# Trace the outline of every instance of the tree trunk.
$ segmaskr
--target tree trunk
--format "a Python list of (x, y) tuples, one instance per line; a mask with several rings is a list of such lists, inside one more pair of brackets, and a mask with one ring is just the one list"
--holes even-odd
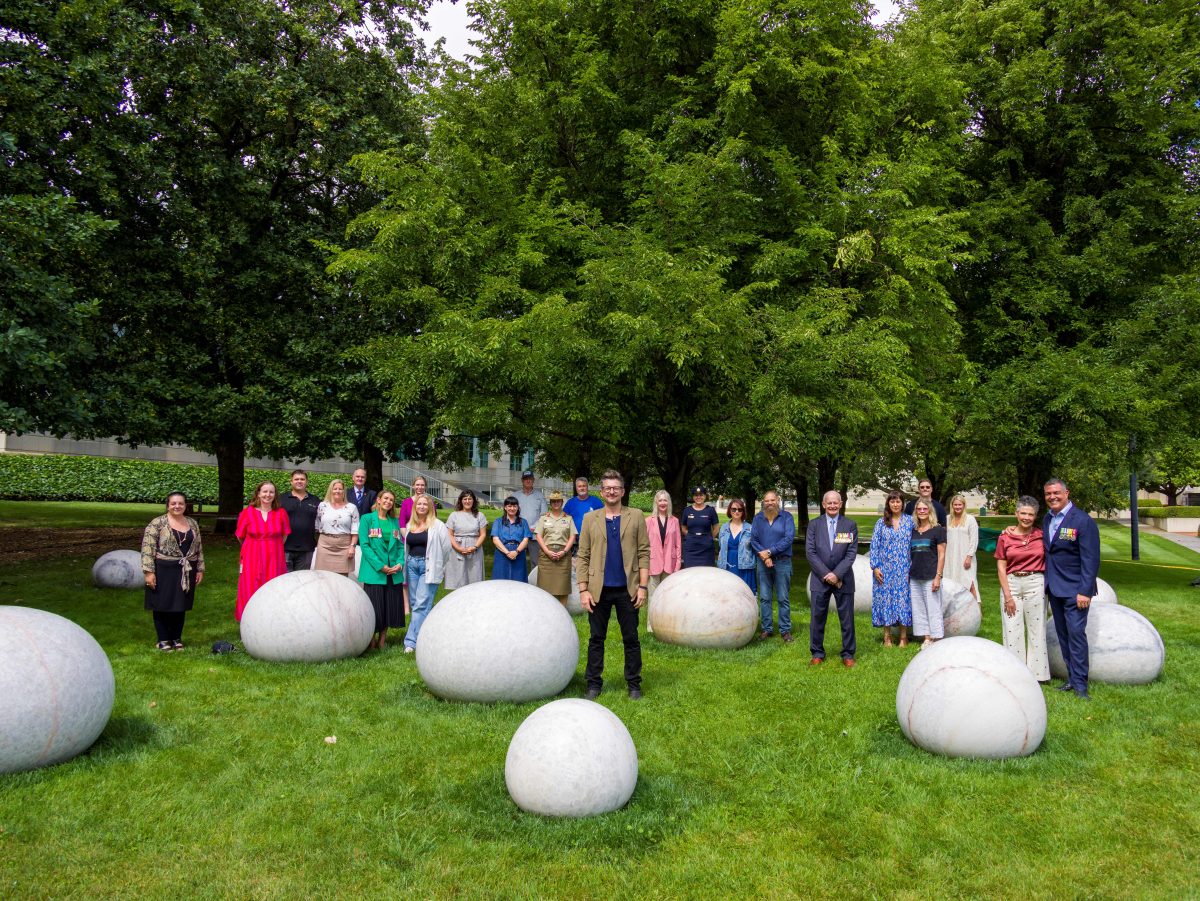
[(1175, 484), (1166, 484), (1161, 487), (1162, 492), (1166, 498), (1166, 506), (1176, 506), (1180, 489)]
[(835, 489), (835, 479), (837, 471), (837, 459), (832, 457), (822, 457), (817, 460), (817, 467), (818, 485), (817, 498), (818, 504), (822, 503), (825, 493)]
[[(245, 436), (238, 427), (229, 427), (222, 430), (218, 438), (215, 450), (218, 466), (218, 483), (219, 517), (236, 517), (246, 504), (245, 489)], [(218, 531), (224, 531), (219, 520)]]
[(364, 440), (362, 448), (363, 467), (366, 473), (366, 486), (377, 491), (383, 489), (383, 471), (384, 454), (382, 449)]
[(805, 476), (793, 483), (793, 487), (797, 498), (797, 535), (805, 531), (809, 523), (808, 503), (809, 481)]
[(1018, 496), (1027, 495), (1037, 499), (1041, 504), (1044, 496), (1044, 484), (1049, 478), (1053, 477), (1052, 462), (1049, 458), (1041, 456), (1025, 458), (1017, 464), (1016, 471), (1017, 478)]

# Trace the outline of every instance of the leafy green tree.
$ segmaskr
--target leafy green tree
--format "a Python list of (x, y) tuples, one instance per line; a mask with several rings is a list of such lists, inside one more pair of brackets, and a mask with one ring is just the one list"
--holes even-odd
[[(89, 78), (109, 90), (95, 110), (64, 102), (52, 107), (56, 117), (26, 161), (88, 213), (115, 225), (97, 250), (111, 279), (99, 296), (98, 320), (109, 337), (92, 381), (105, 400), (89, 430), (136, 442), (181, 441), (216, 454), (221, 472), (221, 510), (230, 513), (240, 506), (245, 453), (303, 457), (335, 446), (350, 412), (334, 406), (347, 314), (354, 304), (324, 277), (325, 248), (369, 199), (349, 168), (350, 157), (362, 150), (404, 145), (422, 134), (409, 102), (406, 72), (416, 61), (410, 13), (422, 4), (249, 0), (216, 4), (83, 1), (58, 5), (16, 4), (6, 27), (25, 38), (21, 53), (35, 62), (66, 73), (75, 93), (87, 96)], [(21, 97), (36, 116), (39, 100), (32, 89)]]
[(1100, 505), (1120, 486), (1112, 477), (1126, 467), (1130, 436), (1150, 447), (1177, 405), (1138, 348), (1121, 342), (1126, 326), (1171, 281), (1197, 270), (1198, 204), (1195, 152), (1200, 136), (1200, 112), (1196, 106), (1196, 54), (1200, 29), (1193, 4), (1177, 0), (1148, 4), (1118, 0), (1100, 7), (1083, 0), (1041, 2), (920, 0), (903, 29), (933, 37), (946, 48), (970, 112), (962, 169), (968, 185), (961, 197), (973, 239), (972, 259), (956, 267), (950, 287), (960, 313), (965, 351), (980, 377), (963, 426), (969, 444), (1006, 473), (1000, 491), (1039, 494), (1042, 482), (1053, 473), (1069, 478), (1082, 502)]

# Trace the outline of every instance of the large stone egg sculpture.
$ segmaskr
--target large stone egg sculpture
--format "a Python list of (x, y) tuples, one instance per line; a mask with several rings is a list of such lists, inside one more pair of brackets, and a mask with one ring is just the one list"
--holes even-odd
[(977, 634), (981, 624), (981, 604), (965, 585), (951, 579), (944, 579), (941, 584), (944, 637), (973, 636)]
[(38, 609), (0, 605), (0, 773), (17, 772), (64, 762), (86, 751), (102, 733), (110, 717), (115, 697), (115, 683), (112, 668), (102, 648), (86, 630), (61, 616)]
[[(570, 592), (568, 596), (567, 607), (568, 612), (573, 616), (580, 615), (585, 612), (581, 604), (576, 571), (572, 566), (570, 585)], [(535, 566), (530, 571), (528, 578), (529, 584), (537, 585), (537, 575), (539, 571), (539, 567)]]
[(550, 697), (564, 690), (574, 674), (579, 660), (579, 637), (570, 615), (554, 597), (531, 584), (495, 579), (463, 586), (447, 595), (432, 609), (422, 626), (416, 646), (416, 665), (430, 692), (444, 699), (483, 702), (523, 702)]
[(268, 581), (253, 594), (243, 612), (239, 630), (244, 648), (254, 658), (276, 662), (320, 662), (357, 656), (365, 651), (373, 635), (375, 622), (374, 609), (363, 588), (356, 582), (338, 573), (315, 570), (302, 570), (283, 574)]
[(655, 638), (667, 643), (696, 648), (736, 649), (746, 645), (754, 635), (758, 624), (758, 605), (753, 593), (742, 579), (730, 572), (713, 567), (701, 566), (682, 569), (665, 578), (656, 590), (649, 615), (649, 622)]
[(1042, 743), (1047, 723), (1046, 705), (1039, 683), (1023, 662), (999, 644), (972, 635), (944, 639), (922, 650), (907, 666), (898, 685), (896, 700), (897, 716), (905, 737), (926, 751), (947, 756), (997, 759), (1029, 755)]
[(95, 585), (102, 588), (137, 589), (145, 586), (145, 577), (141, 564), (141, 555), (138, 551), (122, 549), (108, 552), (99, 557), (95, 562), (92, 569), (92, 577)]
[[(855, 587), (854, 602), (854, 613), (870, 613), (872, 608), (872, 593), (873, 573), (870, 566), (868, 555), (857, 555), (852, 566)], [(810, 603), (812, 598), (812, 585), (811, 580), (806, 578), (805, 583)]]
[(1093, 603), (1098, 604), (1115, 604), (1119, 603), (1117, 595), (1115, 591), (1109, 583), (1102, 579), (1097, 578), (1097, 592), (1093, 599)]
[(505, 779), (510, 796), (519, 807), (527, 812), (556, 817), (587, 817), (623, 808), (631, 797), (637, 780), (638, 764), (635, 745), (624, 723), (605, 706), (582, 699), (562, 699), (547, 704), (535, 711), (519, 726), (510, 743), (505, 766)]
[[(1145, 617), (1133, 609), (1117, 604), (1094, 604), (1089, 610), (1086, 632), (1089, 649), (1089, 681), (1117, 684), (1145, 684), (1160, 676), (1165, 660), (1165, 649), (1159, 633)], [(1046, 623), (1047, 649), (1052, 675), (1066, 680), (1067, 670), (1052, 616)]]

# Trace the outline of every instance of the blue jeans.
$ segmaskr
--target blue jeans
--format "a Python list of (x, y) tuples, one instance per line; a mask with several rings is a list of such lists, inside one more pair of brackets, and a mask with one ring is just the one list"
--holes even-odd
[(425, 582), (426, 557), (409, 557), (406, 562), (405, 575), (405, 582), (408, 586), (411, 615), (410, 624), (404, 639), (404, 645), (415, 649), (421, 625), (431, 609), (438, 584)]
[(756, 564), (760, 610), (761, 630), (768, 633), (773, 632), (772, 603), (772, 594), (778, 606), (780, 634), (789, 634), (792, 629), (790, 613), (790, 588), (792, 576), (792, 560), (788, 558), (781, 560), (774, 560), (774, 567), (767, 567), (762, 560), (758, 559)]

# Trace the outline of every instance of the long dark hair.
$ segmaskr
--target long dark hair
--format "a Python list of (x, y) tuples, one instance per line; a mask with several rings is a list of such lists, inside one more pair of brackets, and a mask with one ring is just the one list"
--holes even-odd
[(471, 498), (473, 502), (472, 508), (472, 512), (478, 514), (479, 512), (479, 505), (478, 498), (473, 490), (468, 488), (461, 491), (455, 506), (455, 511), (464, 511), (463, 502), (465, 498)]
[[(883, 519), (886, 526), (893, 527), (898, 523), (901, 514), (902, 516), (904, 499), (903, 494), (897, 490), (893, 490), (887, 494), (885, 501)], [(901, 513), (896, 514), (896, 522), (893, 522), (890, 504), (893, 499), (901, 500)]]

